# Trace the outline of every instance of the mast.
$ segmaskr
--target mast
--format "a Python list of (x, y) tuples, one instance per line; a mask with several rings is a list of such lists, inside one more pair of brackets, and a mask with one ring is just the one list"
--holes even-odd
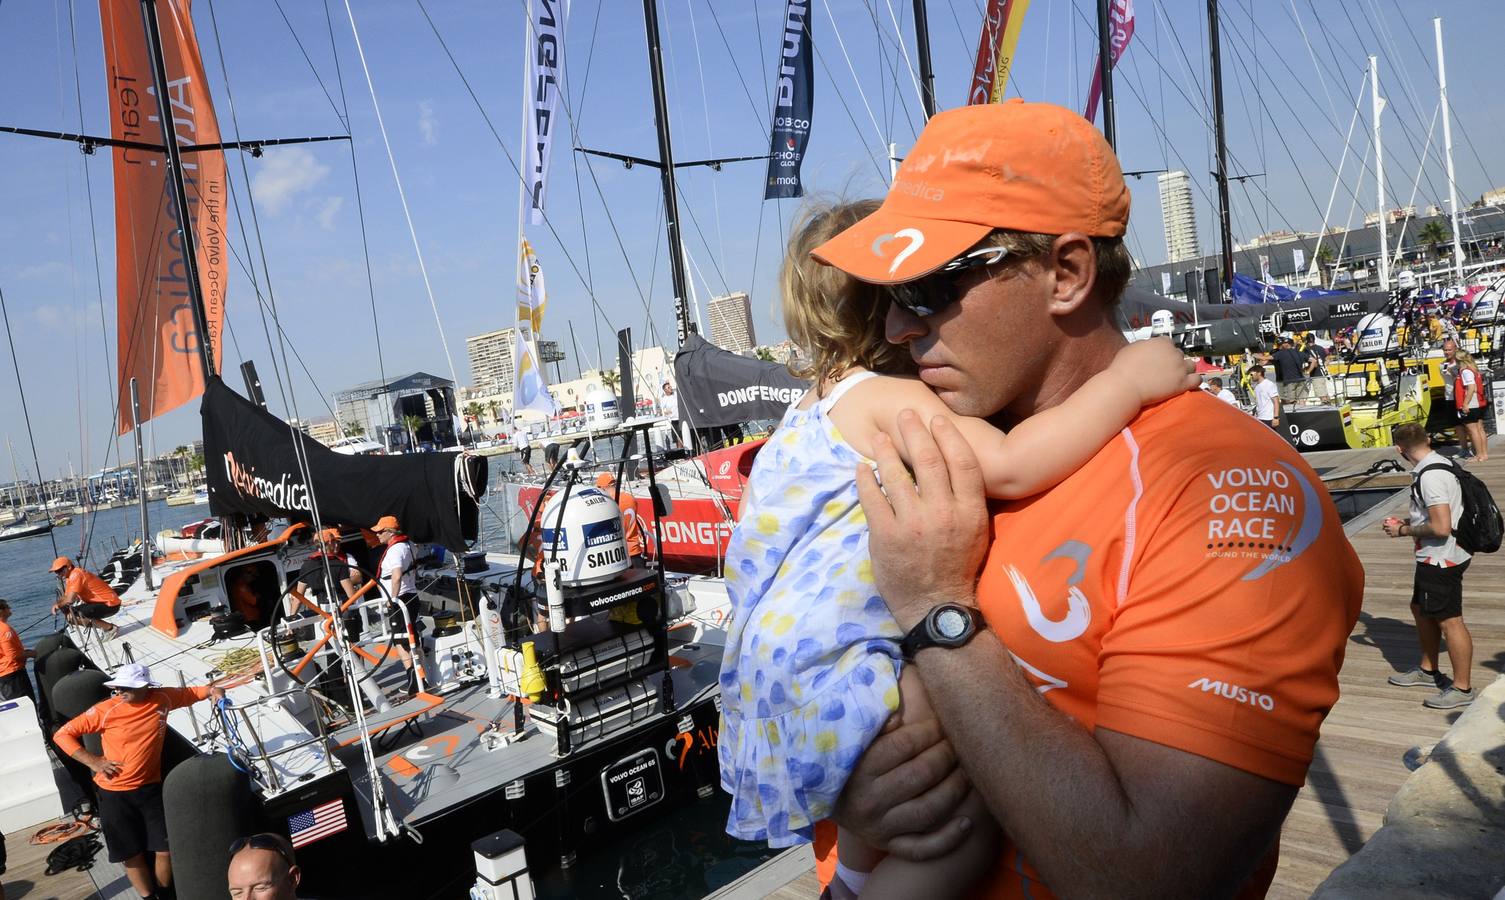
[[(1097, 0), (1097, 17), (1099, 64), (1099, 73), (1101, 85), (1102, 120), (1102, 131), (1110, 147), (1116, 149), (1116, 132), (1112, 80), (1112, 57), (1110, 13), (1110, 0)], [(1214, 76), (1215, 80), (1220, 78), (1215, 37), (1213, 41)], [(1215, 20), (1216, 14), (1214, 10), (1213, 15)]]
[(930, 49), (926, 0), (913, 0), (913, 12), (916, 34), (917, 63), (919, 68), (920, 90), (923, 110), (927, 121), (936, 114), (936, 105), (934, 89), (934, 77)]
[(1459, 226), (1459, 214), (1457, 198), (1446, 74), (1442, 33), (1442, 19), (1436, 16), (1433, 20), (1437, 55), (1441, 110), (1443, 126), (1449, 202), (1451, 217), (1454, 269), (1461, 286), (1463, 279), (1463, 254)]
[(133, 428), (138, 500), (141, 526), (141, 559), (144, 584), (148, 590), (154, 589), (151, 561), (151, 556), (148, 505), (140, 421), (139, 400), (137, 379), (133, 377), (129, 383), (129, 388)]
[(173, 196), (192, 311), (199, 341), (199, 356), (205, 385), (214, 375), (213, 349), (197, 264), (197, 254), (188, 197), (182, 173), (182, 163), (171, 105), (167, 92), (167, 79), (155, 0), (140, 0), (148, 53), (151, 58), (154, 84), (168, 168), (167, 177)]
[[(1226, 134), (1224, 115), (1218, 15), (1218, 0), (1208, 0), (1209, 43), (1213, 94), (1217, 168), (1214, 173), (1218, 187), (1222, 272), (1222, 285), (1231, 290), (1233, 275), (1233, 252), (1228, 181)], [(1110, 106), (1105, 106), (1105, 123), (1108, 119)], [(1104, 83), (1104, 98), (1108, 98), (1106, 77)]]
[(687, 280), (682, 253), (674, 162), (663, 73), (656, 0), (643, 0), (644, 19), (653, 92), (654, 110), (659, 149), (659, 164), (665, 212), (672, 288), (674, 293), (674, 304), (678, 345), (682, 346), (693, 329), (687, 310)]
[(1375, 149), (1375, 169), (1376, 177), (1379, 249), (1379, 274), (1381, 290), (1386, 291), (1390, 290), (1389, 254), (1386, 221), (1385, 199), (1381, 137), (1381, 115), (1387, 101), (1380, 96), (1378, 82), (1377, 57), (1372, 55), (1369, 58), (1372, 94), (1372, 106), (1373, 138)]

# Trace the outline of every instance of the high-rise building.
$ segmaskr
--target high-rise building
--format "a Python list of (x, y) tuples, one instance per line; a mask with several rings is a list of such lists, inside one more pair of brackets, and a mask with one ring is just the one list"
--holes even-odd
[(1164, 238), (1169, 262), (1178, 262), (1201, 257), (1189, 176), (1185, 171), (1173, 171), (1159, 175), (1158, 181), (1162, 211)]
[[(472, 374), (473, 384), (483, 395), (512, 392), (514, 381), (513, 348), (517, 330), (511, 327), (468, 337), (466, 343)], [(563, 359), (556, 341), (538, 340), (540, 364)]]
[(711, 298), (708, 307), (711, 331), (711, 342), (724, 349), (736, 352), (752, 349), (756, 344), (751, 314), (750, 298), (746, 292), (734, 292), (729, 294)]

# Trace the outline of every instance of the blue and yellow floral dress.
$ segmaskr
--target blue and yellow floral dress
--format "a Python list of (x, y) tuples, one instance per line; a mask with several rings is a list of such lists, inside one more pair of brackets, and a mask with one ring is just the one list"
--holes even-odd
[(828, 413), (846, 391), (873, 373), (852, 374), (806, 411), (791, 407), (753, 465), (739, 523), (731, 538), (724, 572), (733, 609), (721, 674), (723, 718), (718, 747), (722, 784), (733, 799), (726, 831), (733, 836), (784, 847), (812, 840), (814, 822), (828, 817), (855, 764), (899, 704), (899, 626), (876, 591), (869, 558), (866, 521), (857, 496), (854, 472), (865, 459), (843, 440)]

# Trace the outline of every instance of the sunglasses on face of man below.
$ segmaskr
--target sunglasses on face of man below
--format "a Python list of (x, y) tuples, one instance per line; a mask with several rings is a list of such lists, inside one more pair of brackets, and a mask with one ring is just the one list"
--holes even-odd
[(893, 302), (912, 314), (921, 318), (937, 314), (961, 298), (956, 282), (963, 275), (975, 269), (993, 266), (1003, 262), (1010, 252), (1004, 247), (989, 247), (971, 251), (946, 263), (930, 275), (911, 282), (887, 286)]

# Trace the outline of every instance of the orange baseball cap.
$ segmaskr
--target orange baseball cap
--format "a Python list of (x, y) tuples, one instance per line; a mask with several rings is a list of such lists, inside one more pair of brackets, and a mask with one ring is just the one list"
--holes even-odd
[(397, 517), (388, 515), (382, 517), (372, 526), (372, 530), (377, 532), (388, 531), (400, 531), (400, 526)]
[(55, 559), (51, 565), (49, 571), (55, 573), (60, 571), (64, 568), (69, 567), (73, 565), (72, 561), (66, 557), (60, 556)]
[(322, 543), (333, 544), (338, 544), (342, 538), (339, 530), (335, 528), (326, 528), (318, 533), (318, 541)]
[(601, 472), (596, 476), (595, 483), (596, 487), (603, 489), (610, 488), (616, 484), (615, 476), (609, 472)]
[(1120, 237), (1126, 232), (1131, 199), (1116, 156), (1099, 131), (1080, 114), (1060, 106), (1012, 98), (1002, 103), (967, 106), (939, 113), (929, 121), (897, 173), (893, 186), (879, 209), (811, 252), (816, 259), (869, 283), (896, 284), (924, 277), (962, 254), (996, 228), (1055, 235), (1078, 231), (1094, 237)]

